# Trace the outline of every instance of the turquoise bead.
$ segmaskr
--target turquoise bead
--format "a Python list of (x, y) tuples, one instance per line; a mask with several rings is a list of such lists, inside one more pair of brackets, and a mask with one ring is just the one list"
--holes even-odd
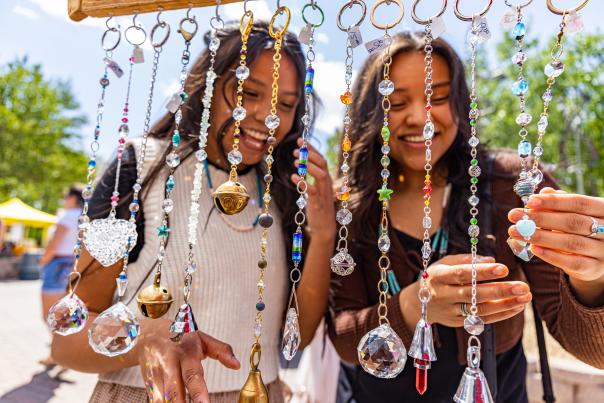
[(512, 86), (512, 93), (517, 96), (524, 95), (528, 90), (529, 86), (527, 81), (525, 80), (519, 80), (515, 82), (514, 82)]
[(526, 26), (523, 22), (518, 22), (514, 27), (511, 32), (511, 35), (517, 39), (521, 39), (526, 33)]
[(522, 140), (518, 145), (518, 154), (519, 156), (524, 158), (529, 156), (530, 154), (531, 156), (532, 148), (532, 144), (528, 141), (526, 140)]

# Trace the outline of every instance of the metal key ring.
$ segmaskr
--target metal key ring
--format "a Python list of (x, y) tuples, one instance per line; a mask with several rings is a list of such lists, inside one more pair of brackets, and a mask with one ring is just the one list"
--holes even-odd
[[(156, 18), (157, 22), (151, 30), (150, 35), (150, 39), (152, 47), (156, 48), (161, 48), (167, 41), (169, 37), (171, 32), (171, 28), (169, 24), (164, 20), (160, 20), (159, 18), (163, 10), (160, 10), (158, 13)], [(158, 41), (154, 39), (156, 33), (162, 29), (166, 30), (164, 37)]]
[[(248, 11), (245, 11), (241, 18), (240, 23), (240, 31), (243, 40), (247, 40), (250, 34), (253, 27), (254, 18), (253, 13), (251, 10), (246, 10)], [(246, 21), (244, 25), (244, 22), (247, 16), (247, 23)]]
[(487, 4), (480, 13), (472, 15), (473, 16), (467, 16), (461, 13), (460, 9), (459, 11), (459, 6), (460, 0), (456, 0), (454, 12), (457, 17), (458, 18), (463, 21), (472, 21), (474, 17), (479, 16), (481, 17), (485, 15), (490, 9), (493, 3), (493, 0), (488, 0)]
[[(366, 4), (363, 0), (350, 0), (341, 7), (338, 12), (336, 21), (339, 29), (347, 33), (351, 28), (360, 26), (366, 17), (366, 13), (367, 9)], [(362, 13), (360, 17), (354, 24), (348, 25), (348, 27), (344, 27), (342, 23), (341, 19), (344, 13), (349, 7), (351, 10), (354, 5), (360, 5), (362, 9)]]
[[(289, 8), (285, 6), (279, 6), (271, 18), (269, 25), (269, 33), (272, 38), (276, 38), (278, 36), (282, 36), (286, 31), (289, 25), (291, 17), (291, 13)], [(274, 30), (274, 25), (276, 17), (284, 13), (286, 14), (286, 20), (281, 30), (277, 31)], [(279, 4), (279, 0), (277, 3)]]
[(589, 1), (590, 0), (582, 0), (582, 1), (577, 7), (573, 8), (565, 9), (561, 9), (553, 5), (553, 0), (547, 0), (546, 4), (549, 10), (553, 13), (559, 15), (563, 15), (568, 14), (572, 12), (577, 12), (579, 11), (586, 6)]
[[(404, 14), (404, 6), (401, 0), (377, 0), (373, 5), (370, 12), (370, 19), (373, 26), (379, 29), (386, 30), (392, 28), (401, 22), (403, 18)], [(399, 14), (392, 23), (388, 24), (384, 24), (378, 23), (375, 17), (375, 13), (378, 7), (383, 4), (389, 5), (394, 2), (399, 8)]]
[(219, 13), (219, 8), (221, 4), (221, 0), (216, 0), (215, 12), (215, 16), (213, 16), (210, 20), (210, 26), (215, 30), (219, 30), (224, 28), (225, 24), (224, 20), (221, 17)]
[(412, 9), (412, 17), (415, 22), (419, 24), (425, 25), (429, 24), (435, 19), (443, 15), (446, 9), (447, 5), (447, 0), (442, 0), (441, 10), (436, 14), (429, 18), (425, 20), (420, 19), (417, 15), (416, 10), (417, 7), (421, 0), (416, 0), (413, 2)]
[[(314, 28), (320, 27), (323, 24), (324, 20), (324, 13), (322, 9), (313, 1), (310, 2), (303, 6), (302, 11), (302, 18), (305, 23), (312, 26)], [(308, 21), (305, 15), (305, 11), (310, 7), (314, 10), (318, 10), (320, 15), (320, 22), (316, 24)]]
[[(141, 26), (137, 26), (136, 23), (136, 19), (138, 15), (139, 14), (135, 14), (132, 21), (132, 25), (125, 29), (124, 35), (126, 39), (131, 45), (138, 46), (142, 45), (146, 40), (147, 36), (147, 34), (145, 30)], [(137, 31), (142, 32), (143, 36), (142, 40), (140, 42), (136, 42), (129, 39), (128, 34), (133, 29)]]
[[(193, 17), (189, 17), (189, 10), (184, 18), (180, 20), (179, 25), (178, 33), (180, 33), (185, 41), (189, 42), (193, 39), (197, 32), (199, 27), (194, 15)], [(193, 31), (189, 31), (184, 28), (184, 24), (188, 22), (193, 25)]]
[[(101, 39), (101, 43), (102, 47), (106, 52), (110, 52), (116, 49), (118, 46), (121, 40), (121, 33), (119, 29), (114, 27), (108, 27), (108, 28), (103, 34)], [(114, 44), (110, 46), (109, 46), (105, 43), (108, 38), (108, 36), (112, 33), (117, 33), (117, 37)], [(111, 16), (110, 19), (112, 18)]]
[(504, 1), (507, 6), (516, 9), (521, 9), (528, 6), (529, 5), (533, 2), (533, 0), (529, 0), (522, 2), (520, 2), (516, 4), (513, 4), (509, 1), (511, 0), (506, 0)]

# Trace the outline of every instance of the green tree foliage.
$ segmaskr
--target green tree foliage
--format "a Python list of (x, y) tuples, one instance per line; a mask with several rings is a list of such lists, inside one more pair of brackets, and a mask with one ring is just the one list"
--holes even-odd
[[(550, 165), (560, 184), (570, 190), (593, 195), (602, 195), (604, 191), (604, 162), (600, 156), (604, 151), (604, 34), (597, 32), (590, 34), (565, 35), (563, 40), (564, 52), (562, 59), (566, 69), (554, 84), (553, 97), (549, 110), (549, 124), (544, 141), (544, 153), (542, 160)], [(479, 71), (488, 73), (481, 76), (478, 88), (482, 113), (482, 134), (492, 146), (516, 148), (519, 140), (518, 132), (519, 127), (514, 121), (519, 112), (519, 102), (510, 89), (517, 76), (517, 66), (511, 62), (511, 57), (516, 51), (515, 40), (508, 36), (497, 47), (497, 66), (491, 66), (482, 59)], [(534, 144), (537, 137), (536, 124), (543, 109), (541, 97), (546, 87), (546, 78), (542, 69), (550, 61), (554, 38), (542, 44), (534, 40), (524, 43), (528, 59), (525, 65), (525, 76), (530, 84), (527, 99), (527, 110), (534, 119), (529, 126), (529, 140)]]
[(66, 187), (85, 179), (87, 155), (77, 149), (81, 145), (78, 130), (86, 120), (77, 111), (79, 106), (72, 93), (68, 83), (51, 81), (44, 77), (40, 65), (31, 65), (26, 58), (0, 66), (0, 202), (15, 196), (46, 211), (54, 212), (58, 206)]

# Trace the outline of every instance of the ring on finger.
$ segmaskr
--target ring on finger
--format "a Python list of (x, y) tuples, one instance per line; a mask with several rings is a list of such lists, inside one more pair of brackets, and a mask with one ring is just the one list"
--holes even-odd
[(590, 232), (589, 237), (594, 237), (598, 235), (604, 234), (604, 225), (599, 224), (599, 223), (595, 218), (591, 217), (590, 217), (592, 221), (592, 224), (590, 228)]
[(460, 310), (461, 316), (466, 317), (470, 315), (470, 312), (468, 308), (468, 304), (466, 303), (460, 303)]

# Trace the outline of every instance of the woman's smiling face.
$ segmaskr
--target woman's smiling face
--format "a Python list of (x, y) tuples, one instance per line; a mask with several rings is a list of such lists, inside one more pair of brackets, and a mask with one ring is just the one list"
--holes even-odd
[[(426, 120), (426, 97), (425, 92), (424, 53), (419, 51), (405, 51), (394, 56), (390, 71), (390, 79), (394, 82), (395, 90), (390, 96), (391, 108), (389, 115), (389, 124), (391, 132), (390, 145), (391, 150), (390, 155), (399, 165), (403, 171), (423, 171), (425, 163), (425, 141), (423, 135), (423, 130)], [(454, 142), (458, 129), (458, 125), (449, 102), (450, 84), (450, 69), (444, 58), (437, 54), (433, 54), (432, 68), (433, 92), (431, 99), (431, 119), (435, 127), (435, 132), (432, 141), (432, 165), (436, 164)]]

